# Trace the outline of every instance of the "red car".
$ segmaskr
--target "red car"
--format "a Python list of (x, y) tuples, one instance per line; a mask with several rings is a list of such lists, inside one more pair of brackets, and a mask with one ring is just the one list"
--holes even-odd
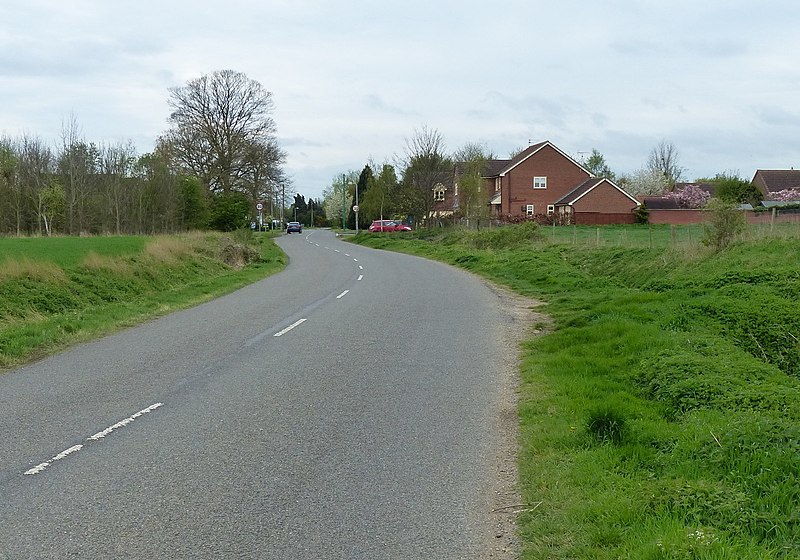
[(404, 223), (393, 220), (375, 220), (368, 228), (370, 232), (383, 232), (406, 231), (410, 231), (413, 229)]

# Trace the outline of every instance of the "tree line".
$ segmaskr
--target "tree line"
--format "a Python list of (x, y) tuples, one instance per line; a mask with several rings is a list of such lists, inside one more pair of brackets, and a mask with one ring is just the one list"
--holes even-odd
[(240, 72), (221, 70), (169, 90), (170, 127), (158, 138), (153, 152), (139, 155), (131, 141), (101, 145), (84, 139), (74, 116), (62, 125), (60, 140), (55, 147), (31, 134), (0, 138), (0, 235), (152, 234), (206, 228), (230, 230), (248, 226), (257, 214), (256, 205), (260, 203), (265, 221), (282, 214), (287, 201), (292, 197), (291, 185), (284, 171), (285, 154), (276, 141), (272, 94)]
[(403, 154), (392, 163), (368, 162), (361, 171), (350, 171), (335, 177), (323, 193), (322, 205), (331, 224), (353, 229), (357, 226), (355, 209), (358, 205), (358, 227), (363, 230), (375, 219), (399, 219), (414, 224), (429, 224), (445, 219), (436, 210), (441, 191), (437, 191), (438, 184), (447, 189), (455, 189), (456, 171), (458, 188), (458, 204), (453, 213), (447, 216), (448, 220), (461, 220), (473, 224), (489, 217), (485, 188), (482, 194), (482, 174), (488, 161), (496, 158), (483, 144), (470, 142), (448, 154), (443, 137), (437, 130), (423, 127), (416, 130), (411, 138), (407, 139)]
[[(448, 221), (474, 226), (489, 218), (488, 194), (482, 189), (487, 163), (497, 157), (484, 145), (476, 142), (468, 142), (448, 155), (442, 135), (438, 131), (422, 127), (406, 142), (404, 153), (392, 163), (369, 161), (361, 171), (350, 171), (334, 177), (329, 187), (324, 190), (322, 205), (331, 224), (354, 229), (356, 216), (353, 207), (358, 206), (359, 228), (367, 227), (375, 219), (400, 219), (430, 225), (443, 222), (443, 217), (436, 214), (437, 184), (455, 190), (457, 182), (457, 204), (447, 217)], [(663, 139), (649, 153), (644, 166), (631, 173), (617, 174), (611, 169), (602, 153), (594, 148), (587, 158), (576, 158), (584, 168), (595, 176), (611, 179), (633, 196), (661, 196), (676, 190), (676, 185), (683, 181), (686, 170), (680, 163), (680, 155), (675, 145)], [(754, 202), (762, 195), (753, 184), (732, 172), (723, 172), (712, 178), (701, 178), (694, 181), (713, 186), (717, 197), (728, 203)], [(678, 193), (688, 205), (705, 203), (709, 197), (697, 197), (697, 188)], [(509, 154), (506, 159), (511, 159), (525, 149), (520, 147)]]

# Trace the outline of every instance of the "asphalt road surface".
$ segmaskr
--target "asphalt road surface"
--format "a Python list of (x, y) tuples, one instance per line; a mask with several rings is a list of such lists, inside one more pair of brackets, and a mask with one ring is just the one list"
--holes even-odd
[(435, 262), (346, 244), (328, 230), (283, 236), (278, 242), (291, 259), (285, 271), (212, 302), (144, 324), (0, 376), (0, 559), (99, 558), (464, 559), (490, 557), (494, 530), (491, 510), (498, 456), (498, 411), (509, 384), (509, 319), (500, 296), (475, 277)]

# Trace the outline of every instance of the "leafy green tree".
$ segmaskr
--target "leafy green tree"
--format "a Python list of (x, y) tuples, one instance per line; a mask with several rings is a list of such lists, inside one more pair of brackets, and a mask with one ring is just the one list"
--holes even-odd
[(246, 195), (240, 192), (232, 191), (234, 192), (220, 193), (213, 196), (211, 204), (211, 219), (210, 224), (212, 228), (221, 231), (233, 231), (249, 227), (251, 215), (251, 208), (250, 203)]
[(402, 211), (414, 217), (422, 223), (426, 223), (431, 216), (435, 205), (435, 188), (437, 184), (447, 184), (452, 177), (453, 171), (453, 165), (451, 161), (445, 154), (445, 147), (443, 139), (438, 131), (424, 127), (406, 142), (406, 158), (404, 164), (402, 187), (399, 192), (399, 206)]
[(606, 178), (615, 181), (615, 174), (608, 166), (604, 157), (597, 149), (593, 149), (591, 154), (583, 165), (588, 171), (597, 177)]
[(204, 188), (199, 179), (195, 177), (184, 176), (180, 181), (180, 188), (182, 204), (182, 221), (186, 230), (196, 230), (203, 229), (209, 226), (210, 217), (210, 211), (208, 197)]
[(390, 219), (395, 217), (394, 196), (398, 187), (398, 180), (394, 167), (387, 163), (382, 165), (380, 172), (377, 176), (373, 174), (370, 175), (368, 188), (366, 189), (363, 200), (360, 201), (360, 214), (363, 215), (367, 227), (371, 221), (377, 219), (383, 219), (387, 217)]
[(457, 213), (463, 217), (467, 226), (475, 225), (479, 228), (481, 220), (487, 219), (489, 213), (488, 200), (488, 194), (485, 190), (483, 177), (488, 161), (495, 158), (483, 145), (475, 143), (467, 143), (453, 154), (453, 158), (456, 162), (457, 178), (457, 198), (458, 208)]
[(741, 204), (748, 203), (754, 206), (758, 206), (763, 198), (763, 194), (754, 184), (739, 177), (734, 174), (723, 173), (716, 176), (712, 181), (716, 187), (715, 191), (718, 198), (728, 203), (735, 204)]
[(310, 223), (310, 214), (307, 203), (303, 195), (295, 194), (293, 202), (289, 209), (287, 221), (297, 221), (303, 224), (306, 224)]
[(369, 187), (370, 179), (372, 176), (372, 171), (369, 165), (366, 165), (361, 172), (357, 181), (353, 187), (354, 191), (352, 204), (350, 208), (350, 212), (347, 219), (347, 224), (349, 229), (356, 229), (355, 219), (356, 217), (353, 208), (358, 200), (359, 206), (359, 228), (362, 229), (371, 225), (366, 215), (361, 212), (361, 203)]
[(40, 197), (42, 205), (41, 215), (45, 223), (45, 228), (48, 236), (50, 235), (58, 223), (63, 221), (63, 215), (65, 207), (66, 199), (64, 188), (57, 179), (53, 179), (47, 187), (41, 192)]
[(4, 138), (0, 140), (0, 192), (3, 196), (0, 199), (0, 208), (3, 212), (3, 216), (7, 215), (9, 224), (14, 223), (16, 228), (17, 235), (21, 234), (21, 221), (20, 206), (22, 198), (19, 188), (18, 172), (19, 164), (19, 159), (14, 148), (13, 143), (10, 139)]

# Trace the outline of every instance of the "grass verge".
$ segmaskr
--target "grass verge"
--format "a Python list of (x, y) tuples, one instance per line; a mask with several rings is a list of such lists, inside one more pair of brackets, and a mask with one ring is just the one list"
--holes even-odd
[(191, 233), (183, 235), (148, 237), (50, 238), (0, 239), (0, 371), (47, 355), (74, 343), (88, 340), (172, 311), (189, 307), (229, 292), (281, 270), (285, 265), (285, 256), (267, 236), (238, 238), (211, 233)]
[[(800, 253), (796, 238), (759, 237), (714, 254), (695, 244), (675, 245), (671, 228), (662, 234), (669, 242), (630, 245), (552, 243), (552, 233), (529, 225), (481, 232), (415, 232), (415, 236), (361, 235), (354, 242), (435, 258), (473, 271), (523, 294), (543, 300), (554, 324), (552, 332), (524, 342), (520, 407), (521, 443), (519, 466), (521, 492), (529, 507), (517, 520), (525, 559), (614, 558), (673, 559), (779, 559), (800, 557), (800, 313), (796, 304), (800, 291)], [(629, 233), (615, 227), (613, 235), (630, 239), (643, 234), (632, 226)]]

